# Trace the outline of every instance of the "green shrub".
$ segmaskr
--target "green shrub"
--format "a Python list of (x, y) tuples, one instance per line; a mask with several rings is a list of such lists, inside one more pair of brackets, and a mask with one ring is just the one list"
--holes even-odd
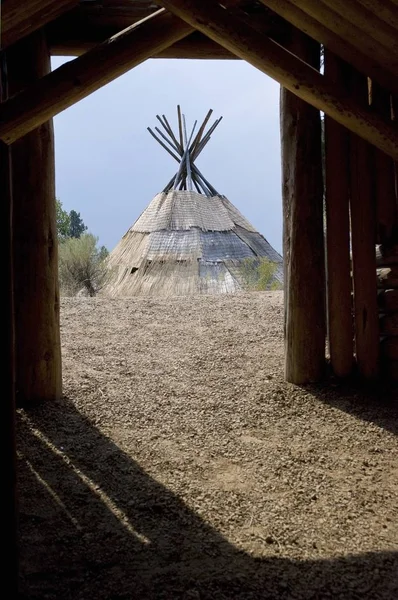
[(90, 296), (94, 296), (105, 284), (107, 277), (107, 270), (105, 260), (108, 253), (105, 247), (97, 248), (98, 239), (94, 235), (87, 233), (78, 238), (69, 238), (59, 244), (59, 278), (61, 295), (68, 296), (74, 296), (80, 292), (84, 291)]
[(265, 257), (260, 257), (256, 258), (247, 258), (243, 260), (240, 270), (240, 274), (243, 281), (244, 287), (248, 290), (255, 291), (274, 290), (281, 289), (280, 283), (275, 279), (275, 275), (278, 265)]

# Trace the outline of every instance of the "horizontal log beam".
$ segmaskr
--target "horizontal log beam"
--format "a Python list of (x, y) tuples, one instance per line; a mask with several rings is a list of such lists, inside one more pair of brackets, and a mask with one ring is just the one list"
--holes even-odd
[[(156, 54), (151, 58), (182, 59), (204, 59), (227, 60), (239, 60), (239, 57), (232, 53), (199, 32), (195, 32), (190, 35)], [(88, 51), (93, 49), (96, 45), (111, 37), (117, 33), (116, 31), (111, 31), (106, 34), (103, 28), (86, 28), (80, 35), (73, 29), (73, 38), (62, 38), (54, 36), (51, 30), (49, 39), (51, 56), (80, 56)]]
[(79, 0), (23, 0), (23, 6), (21, 0), (6, 0), (2, 5), (1, 42), (1, 46), (5, 48), (15, 43), (24, 37), (43, 27), (64, 13), (74, 8), (79, 5)]
[(289, 0), (261, 0), (264, 5), (270, 8), (279, 15), (317, 41), (322, 44), (329, 50), (353, 66), (362, 73), (369, 76), (385, 88), (390, 90), (394, 93), (398, 94), (398, 79), (393, 76), (384, 65), (375, 60), (374, 56), (369, 57), (363, 50), (361, 46), (356, 43), (356, 38), (345, 38), (337, 34), (325, 25), (302, 10), (296, 3)]
[[(270, 39), (254, 30), (242, 20), (231, 14), (220, 5), (210, 0), (161, 0), (162, 5), (192, 26), (271, 77), (299, 97), (336, 120), (347, 128), (397, 160), (398, 156), (398, 124), (386, 120), (383, 116), (373, 113), (359, 101), (347, 96), (347, 94), (334, 80), (323, 75)], [(0, 126), (0, 139), (3, 133)]]
[(132, 26), (78, 58), (61, 66), (0, 106), (0, 139), (9, 144), (14, 142), (54, 116), (85, 97), (167, 47), (192, 33), (193, 28), (173, 15), (161, 9), (153, 15)]
[[(47, 26), (46, 31), (51, 54), (61, 56), (79, 56), (144, 17), (152, 13), (154, 9), (153, 3), (149, 1), (131, 2), (131, 0), (120, 0), (115, 4), (101, 0), (97, 2), (83, 2), (78, 9), (69, 12)], [(238, 57), (199, 32), (195, 32), (185, 39), (171, 46), (152, 58), (223, 59), (237, 59)], [(248, 17), (255, 27), (264, 34), (282, 43), (286, 27), (285, 21), (264, 6), (256, 4), (253, 9), (250, 5), (246, 8)], [(234, 8), (242, 0), (229, 0), (228, 7)]]

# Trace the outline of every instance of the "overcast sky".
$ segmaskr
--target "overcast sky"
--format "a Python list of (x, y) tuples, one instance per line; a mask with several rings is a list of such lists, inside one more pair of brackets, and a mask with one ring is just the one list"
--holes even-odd
[[(174, 129), (177, 123), (177, 104), (181, 105), (189, 127), (196, 120), (201, 121), (211, 107), (214, 111), (212, 119), (222, 115), (223, 119), (198, 160), (198, 166), (203, 174), (220, 193), (225, 194), (280, 253), (282, 248), (282, 218), (280, 172), (279, 111), (279, 85), (248, 64), (240, 61), (203, 61), (154, 59), (147, 61), (59, 115), (55, 119), (56, 169), (56, 193), (66, 211), (77, 210), (92, 233), (111, 251), (149, 203), (155, 194), (162, 190), (175, 172), (177, 164), (145, 129), (158, 125), (156, 114), (165, 114)], [(56, 56), (53, 60), (54, 69), (66, 60)]]

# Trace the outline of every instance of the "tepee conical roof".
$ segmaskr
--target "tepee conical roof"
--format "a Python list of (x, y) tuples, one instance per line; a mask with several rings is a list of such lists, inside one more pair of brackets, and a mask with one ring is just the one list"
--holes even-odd
[(210, 109), (196, 134), (196, 122), (188, 136), (184, 116), (178, 106), (178, 132), (176, 136), (165, 116), (156, 116), (163, 129), (148, 129), (151, 134), (178, 163), (178, 169), (161, 193), (157, 194), (108, 257), (109, 280), (103, 292), (113, 296), (151, 295), (155, 296), (230, 293), (247, 289), (248, 279), (253, 283), (253, 273), (263, 257), (276, 264), (272, 279), (281, 285), (283, 281), (283, 259), (227, 198), (216, 191), (200, 172), (195, 161), (207, 143), (222, 117), (218, 119), (205, 131), (212, 112)]

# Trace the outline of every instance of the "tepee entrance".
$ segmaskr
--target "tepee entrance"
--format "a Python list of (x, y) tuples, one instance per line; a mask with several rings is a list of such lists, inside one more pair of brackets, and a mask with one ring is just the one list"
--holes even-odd
[(162, 127), (148, 128), (149, 132), (178, 163), (178, 169), (162, 191), (156, 195), (141, 215), (123, 237), (109, 256), (109, 281), (103, 292), (115, 296), (150, 295), (163, 296), (176, 295), (232, 293), (246, 289), (248, 276), (252, 281), (256, 266), (264, 257), (276, 265), (270, 282), (282, 285), (283, 269), (282, 258), (230, 201), (213, 187), (201, 173), (195, 162), (223, 117), (216, 119), (212, 125), (208, 126), (213, 111), (209, 110), (198, 130), (196, 120), (191, 130), (187, 130), (185, 117), (177, 106), (178, 130), (175, 134), (166, 117), (157, 115), (157, 119)]

